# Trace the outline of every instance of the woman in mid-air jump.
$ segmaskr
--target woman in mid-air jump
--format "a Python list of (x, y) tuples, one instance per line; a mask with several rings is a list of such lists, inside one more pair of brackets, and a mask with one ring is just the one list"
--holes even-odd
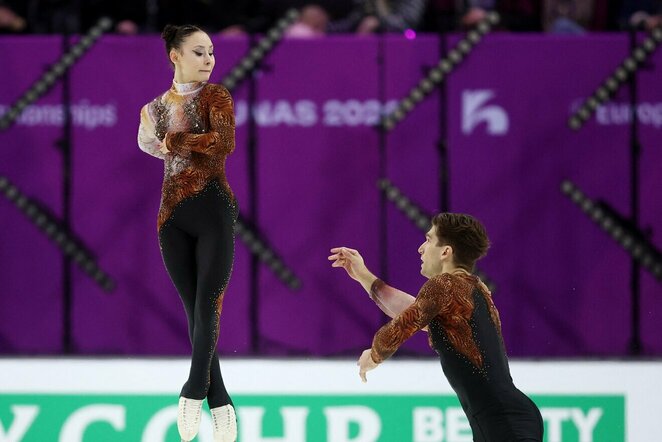
[(167, 25), (162, 33), (169, 59), (174, 69), (174, 80), (171, 88), (143, 107), (141, 113), (138, 143), (142, 150), (165, 161), (165, 173), (157, 224), (160, 247), (166, 268), (181, 298), (187, 315), (189, 335), (192, 345), (192, 358), (189, 376), (181, 391), (177, 423), (181, 439), (191, 441), (198, 432), (203, 399), (207, 398), (214, 427), (214, 441), (234, 442), (237, 436), (236, 417), (232, 401), (223, 382), (216, 348), (219, 330), (219, 321), (224, 294), (231, 274), (234, 256), (234, 227), (238, 212), (236, 200), (226, 178), (224, 162), (235, 146), (235, 125), (232, 96), (224, 86), (207, 83), (215, 64), (213, 46), (208, 35), (200, 29), (192, 25), (176, 26)]

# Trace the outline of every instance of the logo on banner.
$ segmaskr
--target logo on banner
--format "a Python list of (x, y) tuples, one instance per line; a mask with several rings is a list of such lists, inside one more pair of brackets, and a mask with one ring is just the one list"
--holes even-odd
[[(401, 441), (424, 442), (469, 442), (473, 440), (470, 425), (456, 398), (450, 395), (366, 396), (329, 395), (271, 395), (237, 396), (240, 440), (250, 442), (382, 442)], [(117, 440), (149, 442), (179, 442), (176, 428), (177, 407), (172, 405), (173, 397), (147, 394), (133, 395), (8, 395), (0, 394), (0, 441), (15, 442), (32, 442), (55, 441), (68, 442)], [(625, 441), (625, 397), (615, 395), (575, 396), (571, 395), (541, 395), (533, 397), (540, 408), (548, 442)], [(211, 416), (204, 410), (198, 441), (205, 442), (213, 441)]]
[[(112, 103), (100, 104), (96, 104), (90, 103), (86, 98), (71, 105), (72, 122), (75, 127), (83, 127), (88, 130), (93, 130), (99, 127), (115, 127), (118, 121), (118, 117), (119, 111), (116, 104)], [(25, 109), (17, 120), (18, 125), (33, 127), (43, 127), (50, 126), (61, 127), (64, 123), (64, 118), (65, 112), (62, 104), (37, 104), (29, 106)], [(0, 104), (0, 115), (4, 115), (9, 109), (9, 105), (4, 104)]]
[(504, 108), (497, 105), (486, 105), (495, 95), (494, 91), (490, 90), (464, 90), (462, 96), (462, 132), (465, 134), (471, 134), (478, 125), (485, 123), (487, 134), (498, 136), (508, 134), (509, 122), (508, 115)]
[[(611, 101), (598, 106), (595, 112), (595, 120), (599, 125), (606, 126), (620, 126), (629, 125), (632, 117), (632, 108), (629, 102), (621, 102)], [(653, 127), (658, 129), (662, 128), (662, 102), (640, 102), (637, 106), (637, 112), (638, 120), (640, 124)], [(569, 111), (569, 115), (574, 114), (585, 100), (585, 98), (578, 98), (571, 103)]]

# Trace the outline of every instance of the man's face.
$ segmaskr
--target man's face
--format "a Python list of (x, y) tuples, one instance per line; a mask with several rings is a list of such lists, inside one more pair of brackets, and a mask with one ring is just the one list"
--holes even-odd
[(439, 241), (435, 231), (435, 227), (433, 225), (426, 235), (425, 242), (419, 247), (418, 251), (421, 256), (421, 273), (424, 277), (430, 278), (442, 272), (442, 260), (445, 248), (449, 246), (439, 246)]

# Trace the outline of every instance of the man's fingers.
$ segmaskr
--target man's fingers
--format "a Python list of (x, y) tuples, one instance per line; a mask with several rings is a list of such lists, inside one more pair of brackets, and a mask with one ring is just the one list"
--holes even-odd
[(367, 381), (366, 372), (364, 371), (360, 371), (359, 374), (361, 379), (363, 383), (366, 383)]
[(335, 247), (329, 250), (332, 253), (343, 253), (357, 254), (359, 253), (358, 250), (349, 248), (347, 247)]
[(350, 262), (351, 264), (353, 256), (349, 255), (343, 255), (342, 253), (338, 253), (338, 254), (331, 255), (326, 258), (330, 261), (343, 261)]

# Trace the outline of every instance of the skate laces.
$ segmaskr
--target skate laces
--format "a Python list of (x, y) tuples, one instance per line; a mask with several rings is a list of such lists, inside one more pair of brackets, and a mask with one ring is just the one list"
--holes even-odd
[(180, 422), (178, 422), (181, 426), (187, 432), (193, 431), (197, 432), (200, 423), (202, 400), (198, 400), (180, 397), (179, 403), (180, 413)]
[(227, 405), (218, 407), (211, 410), (212, 420), (214, 432), (226, 434), (231, 437), (233, 441), (236, 436), (236, 417), (234, 407), (231, 405)]

